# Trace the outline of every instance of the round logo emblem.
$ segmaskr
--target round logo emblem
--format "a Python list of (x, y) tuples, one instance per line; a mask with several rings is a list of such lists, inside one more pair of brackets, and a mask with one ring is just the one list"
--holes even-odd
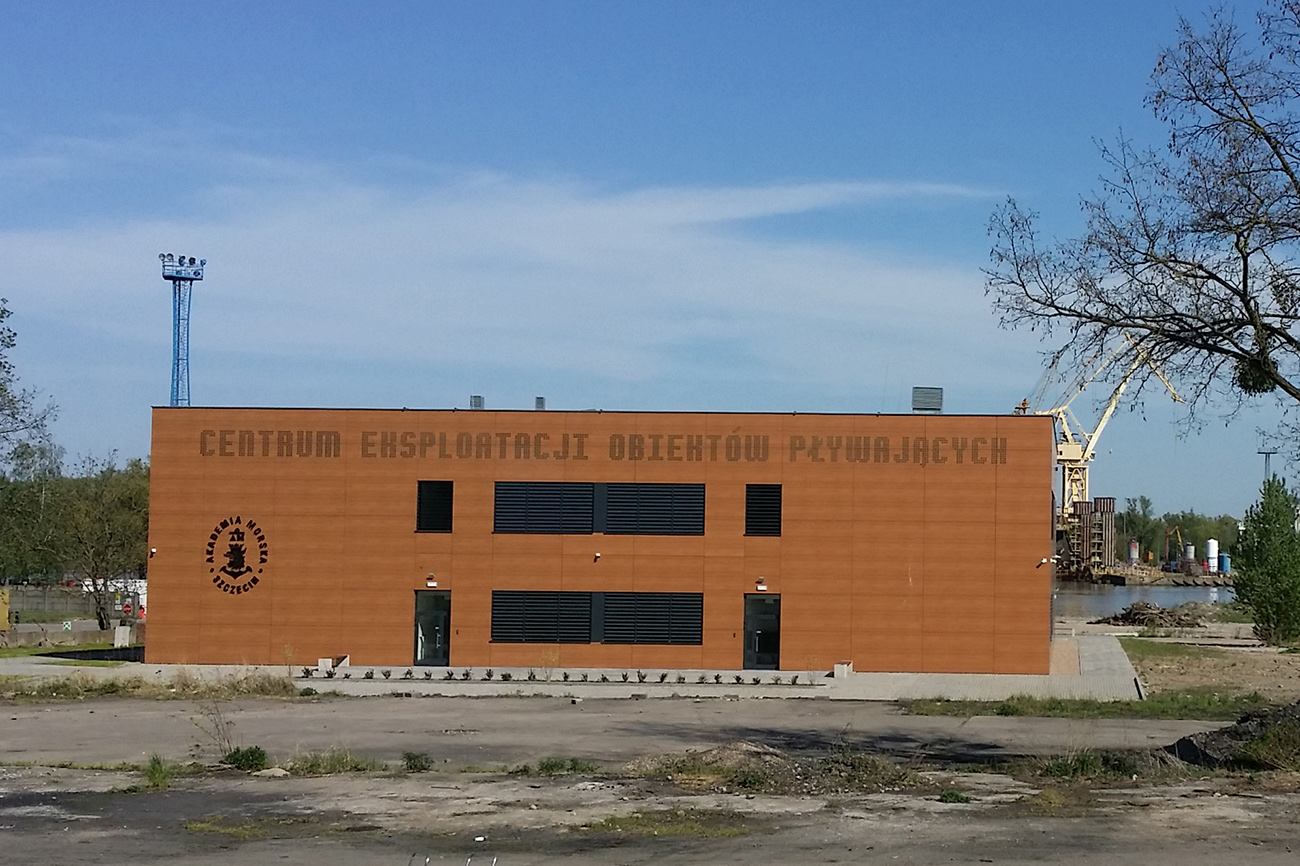
[(245, 521), (237, 515), (222, 520), (213, 529), (206, 546), (206, 559), (213, 584), (224, 592), (237, 595), (250, 591), (260, 583), (268, 560), (268, 546), (263, 529), (252, 520)]

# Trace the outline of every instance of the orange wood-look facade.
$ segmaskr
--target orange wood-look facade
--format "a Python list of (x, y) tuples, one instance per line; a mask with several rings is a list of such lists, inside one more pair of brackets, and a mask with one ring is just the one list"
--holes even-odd
[[(741, 667), (744, 597), (760, 580), (781, 599), (781, 669), (821, 669), (851, 659), (859, 671), (1048, 673), (1051, 569), (1037, 565), (1052, 554), (1053, 433), (1050, 418), (1012, 416), (436, 411), (155, 408), (153, 418), (148, 661), (158, 663), (313, 664), (318, 657), (349, 655), (353, 664), (407, 666), (413, 662), (414, 598), (432, 576), (451, 596), (450, 660), (454, 667), (512, 666), (736, 669)], [(703, 645), (495, 644), (489, 639), (492, 589), (704, 593)], [(498, 481), (687, 482), (707, 485), (704, 536), (510, 535), (493, 533), (494, 482)], [(263, 569), (255, 586), (237, 595), (214, 583), (206, 546), (223, 520), (250, 521), (249, 564)], [(778, 483), (783, 486), (781, 537), (745, 536), (745, 484)], [(417, 480), (454, 481), (453, 532), (415, 532)]]

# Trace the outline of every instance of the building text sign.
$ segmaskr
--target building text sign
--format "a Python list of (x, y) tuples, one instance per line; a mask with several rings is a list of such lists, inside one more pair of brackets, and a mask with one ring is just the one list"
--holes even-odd
[[(555, 461), (746, 462), (917, 464), (971, 464), (1004, 465), (1007, 461), (1007, 438), (994, 436), (950, 436), (791, 435), (784, 437), (754, 434), (614, 433), (597, 437), (584, 433), (364, 430), (347, 448), (361, 459)], [(222, 458), (340, 458), (344, 451), (344, 439), (339, 431), (210, 429), (199, 432), (198, 445), (200, 456)]]

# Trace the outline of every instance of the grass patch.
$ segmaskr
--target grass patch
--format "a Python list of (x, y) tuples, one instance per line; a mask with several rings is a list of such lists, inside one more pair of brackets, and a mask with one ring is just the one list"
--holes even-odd
[[(152, 681), (139, 676), (113, 677), (100, 677), (77, 671), (65, 677), (22, 677), (0, 682), (0, 697), (19, 700), (80, 699), (114, 695), (166, 699), (174, 698), (219, 700), (240, 697), (296, 697), (299, 691), (289, 676), (255, 670), (208, 679), (202, 678), (183, 667), (167, 681)], [(77, 661), (72, 664), (82, 665), (86, 662)]]
[(79, 660), (61, 660), (51, 662), (51, 664), (59, 666), (82, 667), (113, 668), (121, 667), (126, 662), (118, 660), (92, 659)]
[(1148, 719), (1234, 720), (1246, 712), (1271, 707), (1270, 702), (1257, 692), (1243, 695), (1226, 693), (1209, 687), (1157, 693), (1142, 701), (1101, 701), (1085, 699), (1065, 699), (1016, 696), (1000, 702), (921, 700), (907, 702), (903, 705), (908, 713), (918, 715), (976, 716), (983, 715), (1076, 718), (1125, 718)]
[(1259, 737), (1241, 746), (1238, 754), (1243, 761), (1270, 769), (1292, 771), (1300, 771), (1300, 721), (1288, 720), (1268, 727)]
[(0, 648), (0, 658), (8, 658), (38, 656), (48, 655), (54, 653), (73, 650), (106, 650), (115, 648), (110, 644), (86, 644), (84, 645), (72, 645), (56, 647), (46, 646), (28, 646)]
[(972, 802), (973, 798), (961, 792), (954, 789), (944, 789), (938, 796), (938, 801), (943, 803), (954, 804), (963, 804)]
[(189, 832), (216, 834), (240, 841), (248, 841), (262, 839), (277, 835), (286, 835), (283, 831), (289, 828), (316, 823), (316, 819), (308, 817), (287, 816), (268, 818), (245, 819), (236, 821), (220, 816), (188, 822), (183, 826)]
[(547, 757), (538, 761), (536, 767), (526, 764), (520, 765), (509, 770), (511, 775), (523, 775), (552, 776), (572, 774), (592, 774), (600, 771), (600, 766), (594, 762), (575, 757)]
[(743, 816), (735, 812), (720, 810), (686, 809), (670, 809), (666, 810), (639, 811), (626, 815), (608, 817), (598, 822), (580, 825), (577, 829), (588, 832), (620, 834), (642, 836), (663, 836), (713, 838), (737, 837), (751, 832)]
[(1222, 658), (1225, 654), (1223, 650), (1215, 648), (1195, 645), (1152, 640), (1140, 637), (1118, 637), (1119, 642), (1132, 662), (1173, 658)]
[(383, 770), (387, 767), (381, 762), (368, 756), (355, 755), (344, 747), (334, 746), (322, 752), (307, 751), (295, 754), (284, 767), (292, 774), (302, 776), (317, 776), (356, 772), (371, 772)]

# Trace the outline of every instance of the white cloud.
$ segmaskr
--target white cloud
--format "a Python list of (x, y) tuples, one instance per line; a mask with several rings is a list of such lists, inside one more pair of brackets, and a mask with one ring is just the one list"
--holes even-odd
[[(907, 384), (940, 383), (967, 393), (1009, 376), (1031, 383), (1037, 363), (1030, 339), (999, 331), (981, 290), (978, 268), (902, 257), (891, 259), (860, 246), (752, 233), (744, 221), (834, 208), (905, 208), (919, 199), (929, 206), (982, 195), (981, 191), (923, 183), (810, 183), (735, 188), (654, 188), (612, 194), (565, 181), (523, 181), (493, 173), (468, 174), (411, 190), (350, 184), (316, 168), (297, 169), (269, 187), (230, 183), (199, 196), (208, 212), (177, 220), (0, 232), (0, 291), (17, 311), (94, 335), (100, 346), (136, 347), (112, 362), (138, 368), (131, 381), (166, 380), (166, 369), (157, 369), (170, 341), (169, 287), (160, 278), (156, 256), (160, 250), (207, 257), (209, 278), (196, 286), (192, 346), (197, 380), (204, 358), (248, 356), (336, 364), (341, 360), (389, 372), (389, 381), (428, 367), (544, 371), (548, 381), (603, 382), (628, 394), (629, 388), (696, 379), (714, 388), (740, 379), (808, 395), (802, 409), (827, 405), (818, 395), (863, 394), (859, 409), (880, 408), (881, 380), (887, 368)], [(74, 345), (26, 347), (36, 361), (67, 369), (105, 364)], [(297, 391), (271, 367), (243, 392), (242, 402), (282, 402)], [(67, 410), (82, 400), (76, 389), (101, 386), (68, 378), (49, 388)], [(340, 405), (373, 405), (376, 400), (353, 383), (343, 383), (334, 399)], [(428, 405), (428, 387), (409, 382), (409, 404)]]

